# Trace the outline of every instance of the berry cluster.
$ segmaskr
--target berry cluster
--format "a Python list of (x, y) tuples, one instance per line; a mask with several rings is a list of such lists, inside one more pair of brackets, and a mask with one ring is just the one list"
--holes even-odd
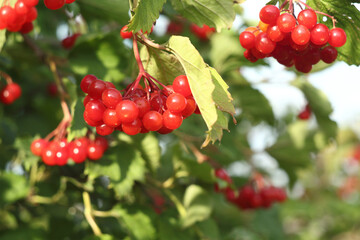
[(44, 3), (47, 8), (52, 10), (56, 10), (61, 8), (66, 4), (70, 4), (74, 2), (76, 0), (44, 0)]
[(310, 107), (308, 103), (303, 110), (298, 114), (298, 118), (302, 120), (308, 120), (311, 116), (312, 112)]
[(12, 82), (8, 84), (0, 91), (0, 101), (5, 104), (7, 105), (11, 104), (20, 97), (22, 92), (21, 87), (16, 83)]
[(118, 130), (130, 135), (135, 135), (139, 133), (146, 133), (150, 131), (156, 131), (162, 134), (167, 134), (180, 127), (184, 119), (195, 113), (199, 113), (196, 103), (191, 92), (187, 77), (183, 75), (176, 77), (171, 86), (165, 86), (161, 90), (150, 78), (144, 81), (146, 85), (145, 90), (136, 82), (132, 83), (125, 89), (123, 95), (112, 83), (99, 80), (95, 75), (87, 75), (82, 80), (80, 86), (83, 92), (88, 94), (84, 100), (85, 111), (84, 112), (84, 119), (88, 125), (95, 127), (98, 134), (103, 136), (111, 134), (114, 130)]
[(38, 0), (17, 0), (13, 7), (9, 5), (5, 5), (0, 8), (0, 30), (6, 29), (12, 32), (20, 32), (26, 34), (33, 30), (33, 21), (37, 18), (38, 14), (35, 6), (38, 4)]
[(63, 48), (69, 50), (67, 49), (71, 49), (74, 45), (77, 39), (81, 34), (80, 33), (76, 33), (74, 34), (69, 36), (65, 38), (61, 41), (61, 44)]
[(275, 6), (271, 5), (267, 5), (260, 10), (260, 21), (258, 27), (249, 27), (239, 35), (239, 39), (242, 47), (246, 49), (244, 53), (245, 58), (252, 62), (268, 57), (273, 57), (281, 64), (287, 67), (294, 66), (300, 72), (307, 73), (311, 71), (313, 65), (317, 64), (321, 60), (326, 63), (331, 63), (335, 61), (337, 57), (337, 47), (343, 46), (346, 42), (346, 34), (343, 29), (334, 27), (331, 31), (326, 25), (317, 22), (317, 16), (316, 11), (309, 9), (302, 10), (298, 15), (296, 20), (292, 13), (285, 12), (280, 14), (281, 10)]
[(206, 41), (210, 39), (208, 38), (217, 30), (214, 28), (212, 28), (205, 24), (201, 27), (195, 24), (191, 24), (190, 29), (190, 30), (198, 39), (202, 41)]
[(37, 139), (32, 142), (31, 146), (31, 150), (34, 155), (40, 156), (45, 164), (51, 166), (57, 165), (60, 166), (66, 165), (69, 159), (71, 159), (76, 163), (80, 163), (84, 162), (87, 158), (91, 160), (97, 160), (101, 158), (109, 146), (107, 140), (102, 137), (98, 137), (93, 141), (86, 137), (82, 137), (74, 140), (69, 143), (65, 138), (58, 140), (49, 141), (45, 139)]
[(232, 180), (224, 169), (216, 169), (215, 176), (225, 182), (226, 186), (224, 188), (220, 188), (216, 182), (215, 187), (215, 191), (223, 193), (228, 201), (232, 203), (242, 209), (254, 209), (263, 207), (264, 208), (269, 208), (275, 202), (282, 202), (286, 200), (286, 194), (284, 190), (273, 186), (258, 186), (257, 188), (253, 188), (250, 184), (244, 186), (237, 191), (234, 191), (232, 187)]

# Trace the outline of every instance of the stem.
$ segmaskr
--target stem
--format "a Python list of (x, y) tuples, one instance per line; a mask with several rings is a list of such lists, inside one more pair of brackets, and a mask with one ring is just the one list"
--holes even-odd
[(140, 35), (140, 39), (139, 37), (138, 40), (146, 45), (150, 46), (150, 47), (158, 49), (163, 50), (169, 51), (170, 50), (165, 47), (159, 44), (155, 43), (149, 39), (145, 37), (145, 35), (141, 33)]
[(0, 71), (0, 77), (3, 77), (7, 83), (8, 85), (12, 83), (13, 83), (12, 78), (6, 73), (2, 71)]
[(283, 9), (289, 1), (290, 0), (286, 0), (280, 7), (280, 11), (284, 10)]
[(90, 197), (88, 192), (83, 192), (83, 193), (84, 213), (85, 217), (93, 231), (96, 236), (98, 236), (102, 235), (102, 233), (100, 229), (96, 223), (92, 215), (92, 210)]
[(143, 76), (145, 72), (145, 70), (141, 60), (138, 47), (136, 38), (133, 38), (133, 49), (135, 58), (139, 68), (139, 75), (142, 75)]
[(172, 90), (162, 83), (155, 78), (150, 75), (151, 74), (145, 73), (145, 75), (149, 80), (149, 78), (157, 83), (168, 91), (170, 92), (174, 92)]

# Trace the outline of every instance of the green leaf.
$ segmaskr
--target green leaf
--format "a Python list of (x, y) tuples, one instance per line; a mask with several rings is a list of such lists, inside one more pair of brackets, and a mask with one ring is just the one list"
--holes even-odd
[(150, 32), (151, 29), (153, 24), (159, 16), (160, 12), (161, 11), (166, 0), (154, 0), (150, 1), (146, 0), (138, 0), (137, 2), (137, 6), (133, 9), (134, 13), (134, 14), (131, 19), (129, 25), (129, 30), (131, 31), (137, 32), (141, 30), (144, 32)]
[[(358, 42), (360, 38), (360, 13), (353, 3), (355, 1), (345, 0), (309, 0), (305, 2), (316, 10), (323, 12), (335, 17), (337, 21), (336, 26), (344, 29), (347, 35), (347, 40), (346, 44), (342, 47), (338, 48), (338, 52), (339, 54), (338, 59), (344, 61), (350, 65), (354, 64), (360, 66), (360, 58), (358, 57), (360, 54), (360, 46)], [(333, 25), (331, 20), (329, 17), (326, 22), (323, 21), (322, 16), (318, 14), (320, 22), (324, 23), (331, 29)]]
[(149, 133), (148, 133), (141, 142), (141, 150), (142, 154), (145, 159), (149, 163), (151, 170), (155, 172), (158, 168), (160, 164), (161, 151), (158, 140), (153, 134)]
[(0, 30), (0, 53), (6, 41), (6, 30)]
[(252, 122), (256, 124), (264, 121), (273, 126), (275, 122), (275, 117), (271, 105), (267, 99), (259, 90), (255, 89), (250, 86), (244, 85), (246, 86), (232, 86), (232, 90), (235, 99), (239, 100), (238, 106), (241, 108), (242, 112), (241, 114)]
[(101, 159), (101, 161), (95, 162), (89, 161), (86, 166), (85, 170), (85, 174), (88, 174), (90, 179), (94, 179), (101, 176), (105, 176), (109, 177), (110, 181), (110, 186), (114, 188), (116, 195), (121, 198), (130, 193), (135, 181), (143, 181), (146, 169), (145, 166), (145, 160), (141, 156), (140, 152), (131, 146), (123, 144), (123, 145), (117, 147), (117, 151), (108, 154)]
[(195, 185), (190, 185), (185, 191), (183, 203), (186, 210), (186, 215), (181, 219), (183, 228), (186, 228), (191, 226), (197, 222), (201, 222), (210, 217), (213, 208), (213, 204), (212, 200), (210, 196), (204, 189), (199, 186)]
[(221, 239), (220, 236), (219, 230), (216, 222), (212, 219), (208, 219), (204, 221), (197, 224), (202, 234), (202, 239), (215, 240)]
[(329, 116), (330, 116), (333, 111), (332, 107), (325, 94), (306, 81), (301, 80), (297, 80), (292, 82), (292, 84), (300, 89), (304, 94), (308, 102), (313, 113), (314, 113), (318, 123), (319, 127), (322, 131), (326, 137), (325, 141), (331, 138), (336, 138), (337, 132), (337, 125), (335, 121), (331, 120)]
[(187, 240), (191, 240), (196, 239), (188, 232), (190, 231), (184, 231), (179, 227), (177, 218), (173, 217), (170, 217), (165, 215), (160, 218), (159, 217), (158, 228), (159, 239), (162, 240), (170, 240), (168, 239), (175, 240), (182, 240), (186, 239)]
[(178, 0), (172, 0), (171, 2), (176, 11), (177, 11), (192, 22), (196, 23), (197, 25), (202, 26), (205, 24), (211, 27), (215, 27), (219, 31), (223, 28), (230, 28), (234, 22), (235, 16), (235, 12), (233, 8), (233, 0)]
[(255, 231), (259, 233), (259, 234), (268, 237), (265, 239), (274, 240), (282, 240), (289, 239), (285, 236), (278, 208), (277, 207), (273, 207), (271, 208), (267, 210), (262, 210), (256, 211), (256, 215), (252, 223), (252, 228), (257, 230)]
[(177, 76), (185, 74), (182, 66), (174, 54), (169, 53), (165, 51), (160, 51), (156, 49), (149, 47), (143, 47), (141, 50), (141, 58), (143, 61), (145, 69), (150, 75), (154, 77), (161, 82), (168, 85), (173, 83), (173, 81)]
[(12, 203), (18, 200), (26, 197), (29, 193), (30, 189), (27, 181), (25, 177), (20, 175), (18, 175), (11, 173), (6, 172), (4, 173), (0, 173), (0, 205), (2, 205)]
[(231, 112), (233, 110), (229, 106), (232, 100), (230, 95), (227, 91), (228, 88), (219, 75), (212, 69), (207, 66), (199, 53), (194, 46), (193, 46), (188, 38), (177, 36), (172, 36), (168, 42), (168, 46), (178, 59), (182, 65), (188, 78), (192, 93), (197, 103), (202, 114), (202, 116), (208, 128), (208, 135), (203, 145), (204, 148), (210, 141), (214, 142), (221, 139), (223, 129), (228, 129), (228, 121), (225, 116), (220, 110), (221, 109)]
[(127, 228), (130, 232), (134, 239), (141, 240), (148, 240), (157, 239), (156, 236), (156, 230), (153, 225), (153, 221), (151, 217), (144, 211), (142, 211), (139, 208), (135, 209), (128, 208), (124, 208), (119, 205), (117, 205), (114, 209), (113, 211), (120, 217), (120, 221), (123, 221)]

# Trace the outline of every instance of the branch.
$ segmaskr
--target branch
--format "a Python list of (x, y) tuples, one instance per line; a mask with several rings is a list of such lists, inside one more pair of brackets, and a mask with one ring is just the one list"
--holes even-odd
[(102, 235), (102, 233), (100, 229), (96, 223), (92, 215), (92, 210), (90, 197), (88, 192), (83, 192), (83, 193), (84, 213), (85, 217), (93, 231), (96, 236), (98, 236)]

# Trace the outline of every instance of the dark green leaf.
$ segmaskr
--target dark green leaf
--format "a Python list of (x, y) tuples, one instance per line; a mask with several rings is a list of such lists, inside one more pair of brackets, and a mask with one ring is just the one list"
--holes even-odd
[(29, 193), (30, 188), (29, 187), (28, 182), (24, 176), (18, 175), (11, 173), (6, 172), (4, 173), (0, 173), (0, 205), (8, 204), (14, 202), (18, 200), (26, 197)]

